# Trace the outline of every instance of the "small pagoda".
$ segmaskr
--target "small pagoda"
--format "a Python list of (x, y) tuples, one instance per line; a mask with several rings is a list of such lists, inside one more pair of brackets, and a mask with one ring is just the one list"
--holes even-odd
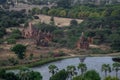
[(30, 22), (28, 27), (23, 29), (22, 34), (22, 36), (26, 39), (33, 39), (35, 44), (41, 46), (46, 47), (50, 44), (48, 43), (51, 42), (53, 38), (52, 34), (50, 32), (42, 31), (36, 27)]
[(89, 42), (88, 37), (87, 39), (84, 35), (84, 33), (83, 31), (77, 43), (77, 48), (80, 49), (88, 49), (89, 47)]

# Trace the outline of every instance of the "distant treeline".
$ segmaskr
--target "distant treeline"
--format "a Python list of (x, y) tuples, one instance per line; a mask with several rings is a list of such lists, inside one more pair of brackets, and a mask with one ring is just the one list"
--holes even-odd
[[(111, 4), (115, 4), (119, 2), (120, 2), (119, 0), (27, 0), (27, 4), (28, 3), (37, 4), (44, 4), (55, 3), (59, 5), (59, 3), (63, 3), (63, 4), (67, 3), (65, 4), (70, 3), (70, 5), (68, 6), (79, 5), (83, 4), (81, 5), (86, 4), (99, 5), (106, 5)], [(26, 2), (25, 0), (17, 0), (21, 2)], [(65, 5), (64, 4), (64, 6), (65, 6)]]

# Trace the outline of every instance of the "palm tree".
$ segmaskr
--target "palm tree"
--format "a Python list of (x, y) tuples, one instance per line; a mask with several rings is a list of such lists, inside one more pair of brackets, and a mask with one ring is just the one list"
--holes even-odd
[(21, 80), (42, 80), (42, 76), (40, 72), (33, 71), (26, 67), (23, 67), (23, 69), (22, 67), (17, 75), (18, 79)]
[(103, 64), (102, 67), (102, 73), (104, 71), (105, 72), (105, 76), (107, 76), (108, 71), (110, 73), (111, 72), (111, 68), (109, 64)]
[(75, 66), (71, 65), (69, 66), (67, 66), (68, 77), (70, 77), (72, 79), (73, 76), (76, 75), (77, 75), (76, 68)]
[(81, 71), (82, 76), (83, 74), (87, 69), (87, 68), (86, 64), (82, 63), (79, 63), (78, 67), (79, 71), (80, 69)]
[(26, 67), (22, 67), (20, 70), (20, 72), (18, 74), (19, 79), (22, 80), (29, 80), (30, 78), (30, 73), (29, 75), (30, 69)]
[(52, 73), (53, 76), (58, 70), (58, 67), (55, 65), (49, 65), (48, 69), (49, 67), (49, 72)]
[(116, 77), (118, 77), (118, 72), (120, 69), (120, 63), (116, 62), (112, 64), (113, 68), (111, 69), (114, 70), (116, 73)]

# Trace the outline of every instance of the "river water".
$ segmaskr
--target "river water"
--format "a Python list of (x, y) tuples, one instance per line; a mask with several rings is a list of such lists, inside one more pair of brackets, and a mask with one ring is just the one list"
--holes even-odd
[[(51, 75), (49, 72), (48, 66), (51, 64), (52, 64), (56, 65), (59, 69), (63, 69), (67, 67), (69, 65), (73, 65), (77, 67), (80, 62), (80, 59), (78, 58), (68, 58), (70, 59), (65, 59), (58, 61), (46, 64), (45, 65), (32, 68), (34, 71), (37, 71), (41, 73), (43, 77), (43, 80), (49, 80), (49, 78)], [(84, 62), (87, 66), (89, 71), (90, 70), (93, 69), (97, 71), (97, 73), (98, 71), (100, 75), (103, 79), (104, 75), (104, 72), (101, 72), (101, 68), (102, 64), (110, 64), (112, 67), (112, 64), (115, 62), (112, 61), (112, 57), (86, 57), (84, 61)], [(115, 76), (115, 72), (113, 71), (108, 75)], [(118, 73), (119, 75), (120, 78), (120, 72)]]
[[(49, 63), (44, 65), (31, 68), (34, 72), (35, 71), (40, 72), (43, 77), (43, 80), (49, 80), (49, 79), (51, 75), (49, 72), (48, 66), (52, 64), (56, 65), (59, 69), (65, 69), (68, 65), (72, 65), (76, 66), (77, 69), (77, 67), (80, 62), (80, 58), (76, 58), (78, 57), (74, 58), (65, 59), (58, 61)], [(112, 64), (115, 62), (112, 61), (112, 57), (86, 57), (84, 61), (84, 62), (87, 66), (87, 69), (90, 70), (94, 69), (95, 70), (98, 72), (99, 72), (99, 73), (102, 78), (102, 80), (105, 76), (104, 72), (101, 72), (101, 68), (102, 64), (110, 64), (112, 68)], [(115, 76), (115, 72), (113, 70), (112, 72), (107, 75)], [(119, 79), (120, 77), (120, 70), (118, 73)], [(14, 70), (14, 73), (16, 71), (17, 72), (19, 71)]]

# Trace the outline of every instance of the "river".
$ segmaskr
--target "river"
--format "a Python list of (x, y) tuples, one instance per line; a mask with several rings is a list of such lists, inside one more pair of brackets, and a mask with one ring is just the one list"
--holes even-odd
[[(69, 65), (73, 65), (77, 67), (80, 62), (79, 58), (68, 58), (70, 59), (65, 59), (58, 61), (46, 64), (42, 66), (39, 66), (32, 68), (35, 72), (36, 71), (42, 72), (41, 73), (43, 77), (43, 80), (49, 80), (49, 78), (51, 74), (50, 75), (48, 67), (51, 63), (52, 64), (56, 65), (59, 69), (63, 69), (67, 67)], [(112, 61), (112, 57), (86, 57), (84, 61), (84, 62), (87, 66), (89, 71), (90, 70), (93, 69), (100, 73), (100, 75), (103, 79), (104, 75), (104, 72), (101, 72), (101, 68), (102, 64), (110, 64), (112, 67), (112, 64), (115, 62)], [(113, 70), (110, 74), (111, 76), (115, 76), (115, 72)], [(120, 73), (120, 72), (118, 73), (119, 75)], [(119, 76), (120, 78), (120, 75)]]
[[(80, 62), (80, 58), (77, 57), (75, 58), (64, 59), (59, 61), (49, 63), (44, 65), (31, 68), (34, 72), (35, 71), (40, 72), (43, 77), (43, 80), (49, 80), (49, 79), (51, 75), (49, 72), (48, 66), (52, 64), (56, 65), (60, 70), (63, 69), (65, 69), (68, 65), (72, 65), (76, 66), (77, 69), (77, 67)], [(102, 78), (102, 80), (105, 76), (104, 72), (101, 72), (101, 68), (102, 64), (110, 64), (112, 68), (112, 64), (115, 62), (112, 61), (112, 57), (86, 57), (84, 61), (84, 62), (87, 66), (87, 69), (90, 70), (94, 69), (95, 70), (98, 72), (99, 72), (99, 73)], [(115, 76), (115, 72), (113, 70), (112, 72), (107, 75)], [(120, 77), (120, 70), (118, 73), (119, 79)], [(16, 72), (18, 72), (17, 70)]]

